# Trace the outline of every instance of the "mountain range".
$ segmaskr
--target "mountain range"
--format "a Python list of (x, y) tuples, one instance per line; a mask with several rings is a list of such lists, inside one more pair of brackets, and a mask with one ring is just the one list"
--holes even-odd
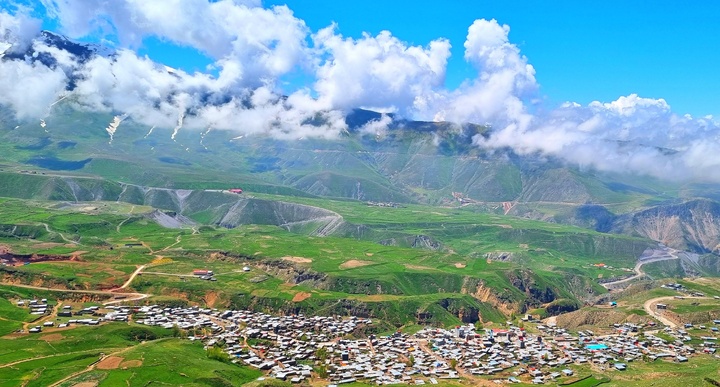
[[(568, 164), (558, 159), (541, 155), (518, 155), (510, 149), (485, 149), (476, 144), (494, 129), (486, 125), (414, 121), (359, 108), (345, 113), (346, 130), (334, 137), (285, 140), (262, 134), (245, 135), (244, 129), (203, 131), (148, 127), (119, 112), (89, 112), (77, 107), (70, 98), (56, 103), (42, 121), (18, 120), (8, 107), (0, 109), (0, 130), (5, 196), (51, 199), (58, 197), (79, 200), (123, 200), (127, 187), (139, 186), (147, 189), (224, 189), (241, 187), (247, 192), (334, 198), (389, 203), (422, 203), (445, 206), (465, 206), (488, 212), (580, 226), (602, 232), (641, 236), (676, 248), (701, 253), (717, 253), (720, 242), (720, 205), (717, 201), (718, 184), (678, 183), (641, 175), (601, 172)], [(111, 57), (115, 53), (101, 46), (81, 44), (45, 31), (39, 38), (45, 45), (57, 47), (73, 54), (80, 63), (98, 55)], [(29, 48), (24, 52), (6, 52), (0, 60), (40, 61), (48, 67), (60, 66), (52, 55)], [(13, 175), (21, 170), (40, 175), (35, 190), (10, 183)], [(70, 187), (75, 180), (97, 182), (80, 196)], [(165, 208), (182, 213), (185, 209), (166, 204)], [(320, 117), (307, 125), (322, 125), (324, 117)], [(216, 214), (212, 221), (223, 223), (223, 217)]]

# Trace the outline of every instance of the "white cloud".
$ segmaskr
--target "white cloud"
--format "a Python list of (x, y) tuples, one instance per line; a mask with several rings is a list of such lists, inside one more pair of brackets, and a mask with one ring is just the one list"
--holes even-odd
[(382, 114), (380, 118), (375, 120), (371, 120), (358, 129), (360, 133), (372, 135), (379, 139), (384, 138), (387, 133), (389, 126), (392, 122), (392, 117), (386, 114)]
[(224, 70), (228, 64), (232, 64), (232, 75), (246, 86), (258, 86), (290, 71), (300, 63), (307, 61), (307, 49), (305, 41), (309, 31), (304, 22), (294, 16), (287, 6), (278, 6), (267, 9), (260, 7), (257, 1), (244, 2), (228, 0), (213, 1), (199, 0), (170, 0), (159, 2), (140, 0), (94, 1), (71, 0), (42, 0), (46, 7), (59, 21), (63, 32), (74, 38), (82, 37), (98, 33), (107, 37), (116, 37), (123, 48), (140, 48), (145, 37), (153, 36), (184, 46), (192, 47), (216, 59), (216, 66)]
[(590, 107), (596, 109), (605, 109), (618, 115), (628, 117), (641, 112), (651, 112), (655, 114), (662, 113), (668, 113), (671, 109), (664, 99), (659, 99), (641, 98), (636, 94), (632, 94), (628, 96), (622, 96), (615, 101), (608, 103), (603, 103), (596, 101), (590, 103)]
[(0, 59), (0, 97), (0, 104), (6, 105), (12, 108), (19, 119), (39, 119), (45, 116), (48, 108), (63, 92), (67, 83), (67, 78), (62, 70), (58, 69), (53, 70), (40, 64), (34, 64), (15, 60), (11, 61)]
[(465, 46), (465, 59), (478, 69), (478, 77), (463, 84), (459, 89), (452, 91), (441, 91), (431, 96), (422, 115), (437, 121), (472, 122), (484, 123), (489, 122), (504, 125), (513, 122), (524, 125), (528, 118), (523, 100), (537, 89), (534, 68), (528, 63), (527, 58), (521, 55), (519, 48), (507, 40), (510, 29), (507, 25), (501, 25), (495, 20), (480, 19), (475, 21), (469, 28)]
[[(51, 105), (61, 97), (78, 108), (115, 114), (154, 127), (179, 130), (230, 130), (248, 134), (268, 134), (278, 138), (335, 137), (346, 129), (343, 112), (361, 106), (412, 118), (492, 124), (491, 134), (473, 138), (478, 147), (513, 149), (517, 154), (551, 156), (575, 165), (609, 171), (634, 172), (666, 178), (720, 182), (720, 124), (711, 116), (698, 118), (675, 114), (665, 100), (629, 95), (610, 102), (595, 101), (585, 106), (572, 101), (534, 114), (525, 102), (538, 99), (534, 67), (509, 38), (510, 27), (493, 20), (476, 20), (468, 29), (463, 58), (477, 70), (477, 76), (451, 91), (444, 84), (451, 43), (441, 37), (424, 46), (410, 45), (386, 30), (375, 36), (365, 34), (357, 39), (342, 36), (334, 24), (313, 34), (286, 6), (263, 8), (258, 0), (243, 1), (171, 0), (161, 3), (136, 0), (43, 0), (44, 5), (69, 36), (78, 37), (98, 35), (117, 39), (121, 48), (112, 56), (97, 56), (81, 64), (73, 54), (33, 38), (39, 33), (40, 22), (21, 13), (0, 12), (0, 49), (21, 53), (28, 49), (54, 57), (59, 66), (50, 69), (37, 61), (0, 57), (0, 104), (10, 106), (20, 119), (45, 119)], [(133, 52), (148, 35), (196, 49), (213, 58), (217, 74), (190, 73), (156, 63)], [(283, 97), (275, 88), (284, 75), (300, 68), (314, 75), (314, 80)], [(392, 119), (386, 115), (359, 130), (382, 138)], [(122, 136), (122, 125), (114, 126), (111, 135)], [(70, 93), (66, 88), (71, 78), (76, 87)]]
[(336, 32), (336, 25), (318, 31), (313, 37), (316, 46), (324, 56), (316, 74), (317, 80), (315, 87), (321, 99), (334, 108), (348, 109), (358, 107), (367, 107), (382, 111), (410, 113), (416, 101), (444, 83), (447, 59), (450, 55), (450, 42), (444, 39), (434, 40), (426, 47), (408, 45), (394, 36), (388, 31), (383, 31), (375, 37), (365, 33), (361, 39), (344, 38)]
[(608, 103), (593, 102), (586, 106), (568, 102), (545, 116), (535, 116), (523, 125), (514, 123), (494, 132), (487, 138), (476, 138), (480, 146), (495, 148), (510, 148), (520, 154), (538, 154), (556, 157), (573, 164), (605, 171), (645, 174), (664, 179), (720, 182), (720, 123), (705, 118), (697, 119), (672, 113), (669, 105), (662, 99), (641, 98), (633, 94)]
[(24, 52), (31, 44), (33, 39), (40, 31), (41, 25), (41, 21), (33, 18), (22, 12), (12, 15), (6, 12), (0, 12), (0, 45), (0, 54), (6, 52)]

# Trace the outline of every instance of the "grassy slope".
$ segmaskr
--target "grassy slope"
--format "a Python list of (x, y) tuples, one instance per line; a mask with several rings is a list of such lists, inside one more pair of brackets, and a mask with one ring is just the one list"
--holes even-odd
[[(219, 362), (207, 358), (201, 344), (168, 337), (170, 331), (159, 328), (138, 326), (154, 335), (159, 339), (140, 343), (129, 337), (133, 324), (112, 323), (95, 327), (79, 327), (55, 330), (47, 333), (9, 338), (0, 338), (0, 366), (10, 363), (17, 363), (10, 367), (0, 369), (0, 386), (46, 386), (73, 374), (84, 370), (98, 359), (101, 353), (122, 357), (125, 361), (136, 360), (140, 363), (125, 369), (97, 370), (82, 374), (60, 385), (71, 386), (83, 381), (96, 381), (102, 386), (116, 386), (121, 380), (123, 385), (144, 386), (154, 382), (171, 383), (175, 385), (202, 386), (229, 385), (248, 382), (261, 375), (258, 371)], [(21, 316), (25, 310), (9, 305), (0, 304), (3, 316)]]
[[(503, 317), (488, 305), (463, 295), (468, 281), (494, 289), (506, 289), (498, 296), (506, 302), (519, 303), (528, 296), (511, 284), (508, 277), (522, 277), (534, 272), (529, 279), (543, 289), (551, 289), (560, 298), (573, 298), (573, 289), (568, 286), (568, 278), (596, 278), (602, 271), (590, 265), (598, 260), (628, 268), (647, 244), (644, 240), (609, 236), (578, 228), (449, 208), (410, 205), (404, 208), (369, 207), (360, 202), (319, 200), (293, 197), (287, 199), (336, 211), (349, 221), (363, 224), (382, 233), (427, 234), (441, 242), (443, 249), (436, 251), (379, 245), (371, 240), (330, 237), (321, 238), (292, 233), (270, 226), (245, 226), (235, 229), (203, 227), (197, 232), (187, 229), (166, 229), (138, 215), (135, 208), (120, 203), (92, 202), (93, 210), (83, 213), (77, 208), (57, 208), (51, 203), (2, 199), (1, 213), (7, 224), (38, 229), (37, 240), (5, 236), (17, 253), (69, 254), (78, 250), (89, 251), (73, 262), (34, 263), (27, 266), (3, 269), (6, 273), (27, 283), (36, 282), (79, 289), (118, 287), (139, 264), (153, 264), (152, 271), (186, 274), (199, 267), (207, 267), (220, 273), (217, 283), (196, 280), (184, 281), (178, 277), (148, 274), (132, 283), (135, 290), (197, 302), (225, 305), (232, 301), (245, 302), (238, 294), (274, 300), (266, 305), (305, 310), (335, 310), (338, 300), (351, 299), (370, 309), (372, 315), (388, 318), (396, 324), (408, 323), (416, 312), (430, 312), (436, 324), (453, 324), (459, 322), (452, 314), (463, 308), (478, 310), (485, 321), (501, 321)], [(293, 273), (276, 273), (255, 261), (272, 262), (289, 255), (310, 259), (309, 270), (329, 275), (320, 286), (312, 283), (294, 285)], [(487, 261), (483, 254), (501, 251), (516, 254), (513, 262)], [(406, 308), (395, 309), (382, 295), (401, 295)], [(208, 260), (208, 255), (215, 251), (229, 252), (237, 258)], [(311, 294), (310, 299), (294, 303), (290, 301), (300, 292)], [(250, 264), (254, 271), (246, 274), (238, 269), (243, 264)], [(143, 247), (125, 248), (124, 244), (143, 242)], [(67, 244), (62, 238), (74, 240), (80, 245)], [(352, 260), (360, 261), (362, 265), (346, 266)], [(38, 245), (42, 241), (53, 241), (52, 245)], [(276, 196), (262, 196), (269, 199), (282, 199)], [(614, 275), (606, 270), (601, 274)], [(42, 225), (48, 224), (49, 233)]]

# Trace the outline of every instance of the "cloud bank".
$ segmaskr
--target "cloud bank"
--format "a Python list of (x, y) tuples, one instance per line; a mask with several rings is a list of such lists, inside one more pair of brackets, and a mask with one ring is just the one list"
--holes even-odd
[[(478, 19), (468, 28), (463, 59), (476, 69), (477, 75), (451, 90), (445, 86), (445, 76), (452, 42), (440, 37), (423, 45), (411, 45), (387, 31), (355, 38), (343, 36), (335, 24), (314, 32), (286, 6), (265, 7), (258, 1), (222, 0), (171, 0), (161, 3), (138, 0), (94, 1), (72, 0), (40, 0), (47, 17), (55, 21), (60, 32), (74, 39), (93, 39), (112, 46), (113, 51), (78, 52), (39, 32), (41, 23), (20, 6), (0, 12), (0, 104), (10, 107), (21, 120), (42, 120), (50, 114), (52, 105), (61, 99), (78, 109), (111, 113), (153, 127), (172, 129), (173, 140), (180, 130), (227, 130), (245, 134), (265, 134), (285, 139), (309, 137), (334, 137), (347, 129), (344, 117), (351, 109), (361, 107), (412, 119), (490, 124), (491, 134), (474, 138), (476, 146), (492, 149), (510, 149), (519, 154), (552, 156), (580, 166), (606, 171), (633, 172), (665, 178), (720, 182), (720, 124), (711, 117), (696, 118), (675, 114), (664, 100), (628, 95), (609, 102), (595, 102), (582, 106), (571, 101), (556, 107), (537, 108), (529, 102), (541, 99), (534, 68), (510, 38), (510, 27), (493, 20)], [(214, 61), (208, 71), (191, 73), (166, 67), (136, 53), (148, 37), (195, 49)], [(392, 120), (386, 114), (382, 119), (369, 124), (360, 131), (381, 137)], [(286, 77), (301, 72), (309, 81), (289, 92), (280, 91)], [(105, 129), (112, 138), (123, 134), (120, 122)]]

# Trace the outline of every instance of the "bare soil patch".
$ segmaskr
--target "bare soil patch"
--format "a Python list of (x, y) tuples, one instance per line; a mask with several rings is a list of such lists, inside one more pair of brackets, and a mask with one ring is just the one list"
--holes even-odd
[(42, 336), (41, 339), (47, 342), (52, 342), (61, 340), (63, 337), (63, 335), (59, 333), (52, 333), (54, 334), (50, 334)]
[(187, 294), (183, 292), (181, 292), (177, 290), (170, 290), (166, 292), (168, 293), (162, 294), (172, 297), (182, 299), (187, 301), (189, 299)]
[(214, 307), (218, 300), (218, 296), (217, 292), (212, 291), (208, 291), (203, 298), (203, 299), (206, 304), (207, 305), (212, 308)]
[(98, 386), (98, 382), (96, 381), (86, 381), (78, 383), (77, 383), (72, 386), (73, 387), (96, 387)]
[(457, 268), (465, 268), (467, 265), (464, 263), (458, 262), (453, 265)]
[(612, 309), (593, 310), (595, 311), (579, 310), (562, 314), (556, 317), (556, 323), (559, 327), (576, 330), (577, 329), (602, 329), (608, 326), (616, 323), (621, 324), (626, 322), (636, 324), (647, 323), (652, 319), (647, 316), (639, 316), (634, 314), (628, 315), (622, 312)]
[(140, 360), (127, 360), (129, 361), (124, 361), (118, 366), (123, 369), (130, 368), (134, 368), (142, 366), (143, 362)]
[(98, 363), (96, 368), (99, 369), (103, 369), (107, 370), (112, 369), (117, 369), (122, 362), (123, 362), (124, 358), (116, 356), (110, 356), (105, 358)]
[(360, 267), (373, 264), (373, 262), (371, 261), (354, 260), (350, 260), (345, 262), (340, 265), (339, 266), (340, 269), (347, 269)]
[(311, 263), (312, 261), (311, 259), (302, 257), (290, 256), (286, 256), (281, 258), (283, 259), (283, 260), (295, 263)]
[(371, 257), (375, 254), (372, 253), (365, 253), (366, 256)]
[(300, 292), (295, 294), (292, 300), (294, 302), (300, 302), (305, 300), (311, 297), (311, 293), (305, 292)]
[(514, 228), (510, 225), (506, 224), (497, 224), (497, 226), (503, 228), (507, 229), (511, 229)]

